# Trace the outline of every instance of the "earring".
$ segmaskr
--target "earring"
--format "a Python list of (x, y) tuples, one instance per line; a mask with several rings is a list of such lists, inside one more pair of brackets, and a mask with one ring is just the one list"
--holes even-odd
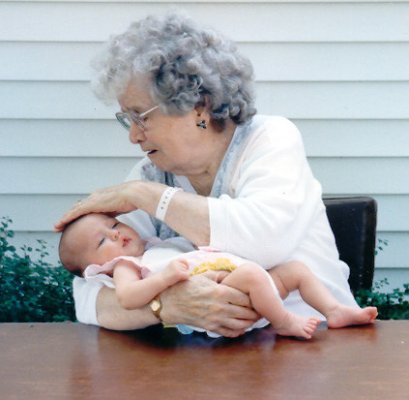
[(207, 124), (205, 120), (202, 120), (200, 121), (195, 125), (202, 129), (207, 129)]

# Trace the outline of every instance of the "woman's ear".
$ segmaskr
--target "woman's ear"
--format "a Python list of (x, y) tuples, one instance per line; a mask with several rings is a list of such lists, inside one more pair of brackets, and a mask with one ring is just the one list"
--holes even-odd
[(195, 106), (195, 110), (197, 114), (198, 117), (201, 117), (208, 110), (209, 102), (208, 98), (205, 95)]

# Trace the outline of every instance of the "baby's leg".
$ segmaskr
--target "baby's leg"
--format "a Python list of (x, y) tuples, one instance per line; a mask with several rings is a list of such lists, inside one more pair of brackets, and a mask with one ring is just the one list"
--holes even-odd
[(377, 311), (376, 307), (367, 307), (363, 309), (356, 307), (352, 307), (346, 306), (339, 302), (311, 271), (308, 267), (299, 262), (294, 261), (277, 266), (271, 271), (271, 275), (279, 290), (283, 299), (288, 295), (288, 293), (294, 290), (299, 290), (302, 298), (311, 306), (320, 312), (326, 317), (329, 328), (338, 328), (353, 325), (357, 325), (373, 323), (377, 315)]
[(317, 327), (320, 321), (315, 318), (303, 318), (289, 312), (285, 309), (279, 296), (269, 275), (261, 266), (251, 263), (247, 263), (242, 265), (228, 275), (222, 282), (224, 284), (240, 290), (248, 294), (254, 308), (259, 314), (268, 319), (278, 334), (288, 336), (297, 336), (309, 339)]

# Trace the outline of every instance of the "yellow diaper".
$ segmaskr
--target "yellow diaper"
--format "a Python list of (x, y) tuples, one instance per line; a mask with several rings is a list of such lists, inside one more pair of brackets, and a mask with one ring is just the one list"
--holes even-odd
[(231, 262), (228, 258), (219, 258), (215, 260), (210, 262), (204, 262), (195, 267), (191, 272), (190, 275), (198, 275), (210, 270), (215, 271), (225, 271), (230, 272), (234, 271), (237, 267), (236, 265)]

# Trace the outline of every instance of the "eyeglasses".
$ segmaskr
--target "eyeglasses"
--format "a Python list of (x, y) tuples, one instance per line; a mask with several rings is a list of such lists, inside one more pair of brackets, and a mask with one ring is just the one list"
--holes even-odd
[(115, 115), (120, 124), (121, 124), (128, 132), (133, 122), (140, 128), (144, 130), (146, 128), (144, 123), (146, 120), (146, 116), (150, 113), (160, 107), (157, 105), (140, 114), (134, 111), (124, 112), (117, 112)]

